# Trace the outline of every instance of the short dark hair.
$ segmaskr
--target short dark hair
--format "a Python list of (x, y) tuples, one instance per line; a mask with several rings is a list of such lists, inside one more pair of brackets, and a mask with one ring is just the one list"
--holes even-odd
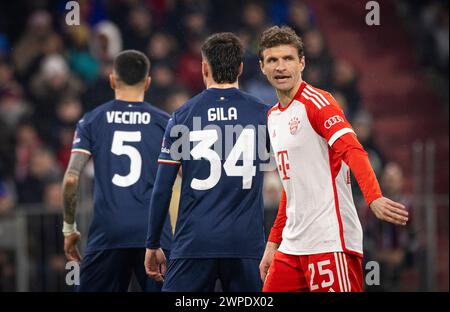
[(259, 57), (262, 62), (263, 60), (263, 50), (281, 45), (290, 45), (296, 48), (300, 59), (304, 56), (304, 51), (302, 39), (297, 35), (293, 29), (287, 26), (283, 26), (281, 27), (277, 26), (273, 26), (264, 31), (261, 36), (260, 39)]
[(243, 61), (243, 47), (237, 36), (229, 32), (220, 33), (214, 34), (207, 38), (201, 47), (202, 53), (208, 62), (211, 68), (214, 81), (218, 83), (234, 83), (237, 79), (239, 75), (240, 66)]
[(114, 70), (118, 77), (118, 79), (122, 81), (127, 85), (133, 86), (143, 81), (149, 74), (150, 66), (150, 62), (146, 55), (136, 50), (125, 50), (120, 53), (115, 57), (114, 62)]

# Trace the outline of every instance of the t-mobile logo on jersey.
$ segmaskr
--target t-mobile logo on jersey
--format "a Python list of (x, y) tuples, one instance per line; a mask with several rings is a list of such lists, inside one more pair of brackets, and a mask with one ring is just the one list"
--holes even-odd
[(287, 150), (282, 150), (284, 151), (279, 151), (277, 154), (279, 162), (279, 171), (283, 173), (282, 181), (283, 180), (289, 180), (290, 178), (287, 174), (287, 172), (290, 168), (288, 161), (289, 161), (288, 154)]

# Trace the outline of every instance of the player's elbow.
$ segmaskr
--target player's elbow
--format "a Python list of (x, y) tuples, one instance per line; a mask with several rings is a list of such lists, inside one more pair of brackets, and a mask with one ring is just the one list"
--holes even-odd
[(77, 187), (79, 181), (79, 177), (74, 175), (66, 175), (63, 182), (63, 187), (64, 189), (68, 187), (71, 188)]

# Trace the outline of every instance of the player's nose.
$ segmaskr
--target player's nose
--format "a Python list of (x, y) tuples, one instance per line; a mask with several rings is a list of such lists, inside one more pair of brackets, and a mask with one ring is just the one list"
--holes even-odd
[(278, 62), (276, 67), (275, 68), (276, 71), (280, 73), (284, 72), (286, 69), (286, 67), (284, 61), (282, 61), (282, 60)]

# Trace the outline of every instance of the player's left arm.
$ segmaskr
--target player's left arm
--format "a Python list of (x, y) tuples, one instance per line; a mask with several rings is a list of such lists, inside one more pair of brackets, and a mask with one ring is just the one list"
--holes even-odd
[(408, 220), (408, 213), (404, 205), (382, 196), (381, 190), (375, 174), (370, 163), (367, 153), (358, 141), (354, 133), (347, 133), (337, 139), (331, 147), (337, 154), (341, 156), (345, 163), (350, 167), (362, 191), (366, 202), (375, 214), (377, 218), (398, 225), (405, 225)]
[(350, 124), (345, 117), (343, 112), (336, 101), (329, 93), (323, 92), (321, 98), (326, 100), (326, 105), (315, 112), (314, 123), (314, 127), (319, 134), (326, 139), (331, 148), (339, 155), (350, 168), (356, 179), (363, 193), (366, 202), (379, 219), (395, 224), (402, 225), (406, 225), (408, 213), (405, 206), (382, 196), (381, 190), (375, 174), (370, 163), (367, 153), (357, 139), (355, 133)]
[(64, 222), (63, 226), (64, 242), (64, 248), (65, 254), (68, 260), (80, 261), (81, 259), (80, 254), (76, 245), (80, 238), (80, 234), (76, 227), (75, 216), (78, 199), (79, 182), (81, 173), (90, 158), (89, 154), (73, 152), (70, 159), (69, 164), (64, 176), (63, 183), (63, 203), (64, 209), (63, 214)]

